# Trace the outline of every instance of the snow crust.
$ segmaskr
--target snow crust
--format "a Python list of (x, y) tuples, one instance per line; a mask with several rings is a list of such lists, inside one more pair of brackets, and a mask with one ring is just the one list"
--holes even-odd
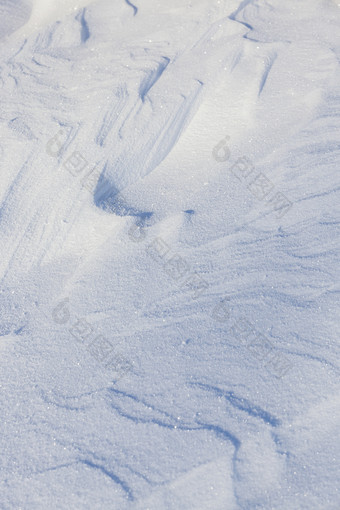
[(338, 510), (340, 470), (339, 311), (340, 8), (337, 0), (156, 0), (59, 0), (0, 0), (0, 390), (0, 509), (235, 510)]

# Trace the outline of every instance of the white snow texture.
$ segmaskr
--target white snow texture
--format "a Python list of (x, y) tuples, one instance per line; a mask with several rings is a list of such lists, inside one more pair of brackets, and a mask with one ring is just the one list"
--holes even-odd
[(300, 510), (340, 510), (339, 260), (340, 70), (340, 1), (331, 0), (0, 0), (0, 391), (0, 510)]

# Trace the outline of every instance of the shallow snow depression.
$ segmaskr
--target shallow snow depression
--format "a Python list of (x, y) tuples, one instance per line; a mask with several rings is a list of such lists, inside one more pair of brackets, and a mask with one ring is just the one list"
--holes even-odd
[(0, 358), (1, 414), (0, 439), (0, 509), (235, 510), (340, 509), (339, 364), (339, 248), (340, 8), (336, 0), (154, 1), (149, 0), (53, 1), (0, 0), (0, 165)]

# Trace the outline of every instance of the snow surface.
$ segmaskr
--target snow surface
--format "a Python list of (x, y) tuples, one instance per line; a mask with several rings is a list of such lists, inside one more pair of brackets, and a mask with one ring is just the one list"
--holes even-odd
[(0, 509), (230, 510), (237, 509), (323, 510), (340, 509), (339, 254), (340, 3), (333, 0), (131, 0), (69, 1), (35, 0), (0, 0), (0, 153), (1, 173), (0, 196), (0, 387)]

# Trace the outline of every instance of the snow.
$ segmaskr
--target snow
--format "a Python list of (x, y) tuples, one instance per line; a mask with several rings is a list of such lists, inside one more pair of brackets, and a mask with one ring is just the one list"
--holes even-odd
[(340, 3), (333, 0), (198, 0), (194, 1), (108, 0), (90, 1), (0, 0), (0, 158), (2, 178), (0, 188), (0, 354), (1, 418), (0, 509), (235, 510), (339, 509), (340, 452), (339, 421), (339, 245)]

